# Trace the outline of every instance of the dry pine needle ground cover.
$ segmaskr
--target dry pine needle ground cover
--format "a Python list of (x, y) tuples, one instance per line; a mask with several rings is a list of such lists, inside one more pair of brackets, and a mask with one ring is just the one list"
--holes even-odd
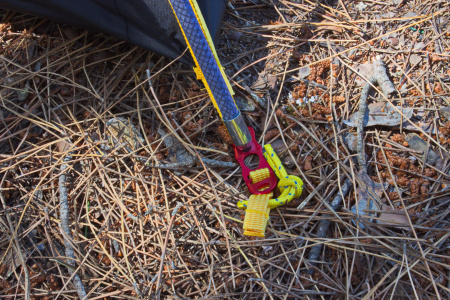
[(85, 31), (26, 15), (3, 11), (0, 29), (0, 200), (0, 298), (5, 299), (115, 299), (161, 298), (166, 299), (216, 298), (249, 299), (449, 299), (449, 221), (450, 68), (450, 7), (448, 1), (308, 1), (230, 1), (217, 50), (236, 93), (236, 101), (263, 144), (272, 143), (289, 172), (304, 180), (303, 196), (272, 211), (265, 239), (243, 237), (242, 225), (244, 213), (235, 204), (249, 196), (233, 157), (232, 145), (208, 96), (189, 67), (105, 35)]

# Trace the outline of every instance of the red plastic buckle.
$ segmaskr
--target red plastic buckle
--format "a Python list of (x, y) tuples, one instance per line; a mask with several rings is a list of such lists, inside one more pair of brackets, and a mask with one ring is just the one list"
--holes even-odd
[[(252, 140), (249, 145), (246, 145), (245, 149), (239, 148), (234, 146), (235, 153), (235, 157), (241, 167), (244, 180), (249, 190), (253, 194), (266, 194), (270, 192), (274, 189), (277, 184), (277, 180), (275, 175), (270, 166), (263, 155), (262, 150), (262, 146), (258, 144), (255, 137), (255, 133), (252, 127), (248, 127), (249, 130), (252, 137)], [(269, 177), (257, 183), (253, 183), (249, 177), (250, 172), (268, 167), (270, 175)], [(253, 154), (259, 156), (259, 166), (253, 170), (246, 166), (244, 162), (246, 157)]]

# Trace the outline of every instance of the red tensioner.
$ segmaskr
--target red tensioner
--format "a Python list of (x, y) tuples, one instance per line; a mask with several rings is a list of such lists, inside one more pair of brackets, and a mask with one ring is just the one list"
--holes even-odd
[[(248, 126), (251, 136), (251, 142), (244, 147), (240, 147), (234, 146), (235, 153), (235, 157), (241, 167), (244, 180), (249, 190), (253, 194), (266, 194), (272, 191), (276, 187), (277, 183), (277, 179), (274, 173), (265, 158), (262, 151), (262, 146), (256, 141), (254, 129)], [(251, 171), (267, 168), (269, 170), (270, 176), (262, 181), (255, 183), (251, 180), (249, 176)], [(255, 169), (251, 169), (245, 165), (244, 160), (250, 155), (257, 155), (259, 159), (259, 166)]]

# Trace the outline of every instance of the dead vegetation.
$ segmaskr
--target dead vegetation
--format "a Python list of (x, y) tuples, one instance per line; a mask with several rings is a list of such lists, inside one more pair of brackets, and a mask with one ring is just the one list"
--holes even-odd
[[(304, 195), (288, 204), (272, 211), (265, 239), (243, 237), (243, 213), (235, 204), (249, 196), (233, 157), (232, 145), (211, 102), (189, 67), (102, 34), (92, 33), (22, 14), (3, 11), (1, 34), (0, 183), (0, 298), (5, 299), (36, 299), (77, 298), (84, 290), (88, 299), (191, 298), (276, 299), (448, 299), (450, 295), (449, 189), (450, 97), (450, 48), (449, 5), (447, 1), (232, 1), (229, 6), (217, 50), (236, 93), (235, 100), (263, 142), (272, 144), (290, 173), (304, 179)], [(376, 61), (384, 61), (387, 78), (372, 83)], [(385, 93), (384, 84), (392, 84), (394, 88)]]

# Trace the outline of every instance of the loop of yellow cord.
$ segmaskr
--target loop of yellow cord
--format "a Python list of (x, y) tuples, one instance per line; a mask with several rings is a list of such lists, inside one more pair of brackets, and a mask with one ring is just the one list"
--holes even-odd
[[(251, 195), (249, 200), (238, 201), (237, 207), (246, 210), (244, 222), (244, 235), (249, 236), (255, 236), (264, 237), (266, 227), (268, 223), (270, 209), (283, 205), (289, 202), (293, 199), (301, 195), (303, 183), (301, 179), (296, 176), (288, 175), (280, 160), (271, 146), (272, 145), (266, 145), (264, 155), (271, 168), (279, 179), (278, 186), (280, 190), (281, 194), (278, 198), (270, 199), (272, 197), (272, 193), (259, 195)], [(250, 178), (254, 184), (265, 179), (270, 176), (269, 170), (267, 168), (254, 171), (250, 173)]]
[[(299, 177), (291, 175), (288, 175), (280, 160), (271, 146), (272, 145), (265, 145), (264, 149), (265, 149), (264, 155), (267, 161), (278, 178), (279, 178), (278, 187), (281, 193), (281, 195), (277, 198), (269, 200), (268, 207), (272, 209), (281, 205), (283, 205), (300, 196), (302, 192), (303, 181)], [(248, 205), (248, 200), (243, 200), (238, 202), (237, 206), (241, 209), (246, 209)], [(262, 180), (268, 177), (268, 174), (267, 177), (260, 179)]]

